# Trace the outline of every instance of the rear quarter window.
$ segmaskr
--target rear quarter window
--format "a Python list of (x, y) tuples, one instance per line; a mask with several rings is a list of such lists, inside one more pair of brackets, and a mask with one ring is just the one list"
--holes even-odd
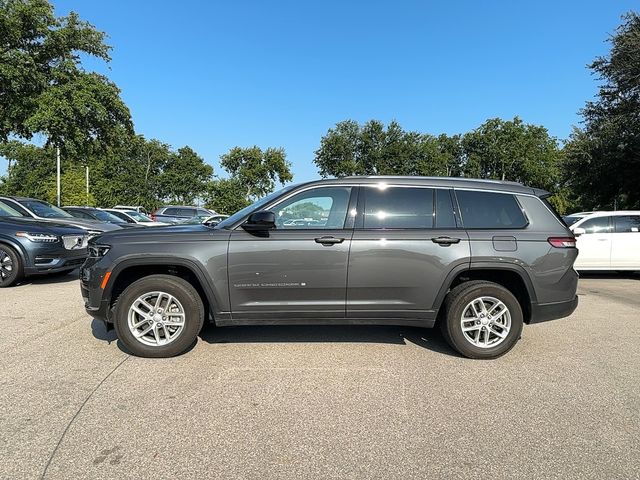
[(518, 202), (513, 194), (505, 193), (464, 190), (455, 190), (464, 227), (468, 229), (518, 229), (526, 227), (528, 222)]

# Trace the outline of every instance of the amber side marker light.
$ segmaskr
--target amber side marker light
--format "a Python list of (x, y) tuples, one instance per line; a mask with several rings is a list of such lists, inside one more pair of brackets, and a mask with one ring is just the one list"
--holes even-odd
[(575, 237), (551, 237), (547, 240), (553, 247), (558, 248), (576, 248), (576, 241)]
[(105, 275), (102, 281), (101, 285), (101, 289), (103, 289), (104, 290), (107, 284), (110, 277), (111, 273), (109, 270)]

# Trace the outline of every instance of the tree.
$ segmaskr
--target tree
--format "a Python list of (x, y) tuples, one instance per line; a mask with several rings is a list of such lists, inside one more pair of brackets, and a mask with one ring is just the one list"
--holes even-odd
[(213, 167), (205, 163), (203, 159), (196, 154), (190, 147), (186, 146), (181, 148), (175, 153), (171, 154), (164, 166), (164, 170), (160, 178), (161, 197), (166, 199), (170, 202), (177, 202), (183, 204), (191, 204), (206, 191), (208, 182), (213, 174)]
[(205, 207), (220, 213), (230, 215), (243, 208), (251, 203), (245, 198), (246, 188), (237, 178), (224, 179), (226, 178), (219, 178), (209, 183), (205, 199)]
[(598, 57), (589, 67), (602, 82), (596, 100), (587, 103), (582, 112), (584, 119), (584, 129), (574, 129), (565, 148), (566, 160), (564, 173), (567, 188), (573, 192), (572, 200), (579, 209), (640, 208), (640, 191), (638, 187), (640, 180), (640, 15), (632, 12), (622, 17), (623, 21), (610, 39), (611, 49), (608, 56)]
[(322, 137), (319, 148), (315, 153), (315, 162), (322, 177), (333, 176), (340, 177), (354, 175), (458, 175), (460, 171), (461, 155), (459, 136), (449, 137), (443, 134), (437, 137), (431, 135), (404, 131), (398, 123), (393, 121), (385, 128), (384, 124), (376, 120), (370, 120), (362, 126), (352, 120), (346, 120), (337, 124)]
[(55, 150), (51, 148), (43, 148), (33, 145), (23, 144), (17, 141), (10, 141), (0, 145), (0, 155), (6, 158), (9, 162), (8, 172), (4, 178), (4, 194), (32, 197), (44, 199), (48, 194), (48, 186), (50, 181), (55, 182)]
[(92, 56), (108, 62), (110, 47), (104, 43), (105, 34), (81, 19), (73, 12), (65, 17), (56, 18), (52, 6), (47, 0), (0, 0), (0, 142), (13, 138), (28, 141), (38, 134), (46, 137), (46, 145), (58, 146), (66, 153), (77, 155), (112, 142), (120, 129), (133, 130), (128, 108), (120, 98), (118, 88), (104, 76), (82, 69), (81, 55)]
[[(62, 205), (77, 205), (96, 206), (95, 198), (91, 192), (87, 197), (86, 188), (86, 178), (84, 169), (77, 166), (72, 166), (61, 175), (61, 199)], [(43, 198), (51, 203), (55, 203), (57, 196), (57, 187), (53, 175), (45, 184), (47, 187), (47, 195)]]
[(157, 140), (147, 140), (141, 135), (136, 136), (123, 136), (121, 142), (116, 146), (109, 147), (106, 152), (97, 153), (88, 160), (91, 166), (91, 190), (94, 194), (98, 205), (111, 206), (118, 204), (133, 205), (141, 205), (150, 210), (159, 207), (163, 201), (160, 180), (164, 168), (173, 154), (169, 145), (163, 143)]
[(517, 181), (531, 186), (553, 190), (557, 189), (560, 178), (560, 161), (562, 154), (556, 139), (550, 136), (544, 127), (525, 123), (517, 117), (510, 121), (505, 121), (498, 118), (488, 120), (476, 129), (462, 135), (462, 147), (465, 162), (464, 169), (465, 176), (490, 179)]
[(246, 201), (250, 202), (269, 194), (275, 187), (276, 181), (283, 184), (292, 180), (293, 176), (290, 170), (290, 164), (286, 159), (286, 154), (282, 148), (268, 148), (264, 151), (256, 146), (248, 148), (235, 147), (221, 157), (220, 165), (238, 182), (232, 185), (225, 185), (224, 188), (243, 186), (242, 198)]

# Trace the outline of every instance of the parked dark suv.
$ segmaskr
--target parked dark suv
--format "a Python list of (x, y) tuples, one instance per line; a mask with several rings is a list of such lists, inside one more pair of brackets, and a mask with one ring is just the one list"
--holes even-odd
[(87, 255), (87, 243), (88, 237), (85, 231), (79, 228), (53, 221), (46, 221), (22, 217), (20, 213), (5, 205), (0, 202), (0, 288), (13, 286), (26, 276), (49, 274), (66, 274), (78, 268), (84, 262)]
[(203, 225), (177, 226), (107, 233), (90, 241), (88, 258), (81, 272), (81, 288), (88, 313), (114, 326), (123, 344), (137, 356), (165, 357), (183, 353), (195, 340), (206, 318), (220, 325), (315, 324), (388, 324), (432, 327), (439, 322), (447, 342), (460, 353), (471, 358), (493, 358), (508, 352), (519, 339), (524, 323), (535, 323), (571, 315), (577, 305), (576, 291), (578, 276), (572, 266), (577, 255), (574, 237), (544, 199), (548, 192), (514, 183), (453, 178), (389, 177), (356, 177), (318, 181), (287, 187), (234, 214), (214, 227)]

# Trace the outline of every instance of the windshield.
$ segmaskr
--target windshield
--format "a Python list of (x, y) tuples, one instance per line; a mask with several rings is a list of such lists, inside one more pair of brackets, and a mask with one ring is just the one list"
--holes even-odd
[(252, 204), (240, 210), (216, 225), (215, 228), (222, 228), (227, 229), (253, 211), (258, 210), (263, 206), (278, 196), (296, 187), (296, 185), (289, 185), (264, 197)]
[(567, 226), (571, 226), (572, 225), (583, 218), (585, 217), (580, 216), (576, 216), (571, 215), (562, 217), (564, 219), (563, 220)]
[(37, 216), (45, 218), (70, 218), (74, 216), (46, 202), (38, 200), (19, 200), (21, 204), (26, 207), (30, 210)]
[(0, 216), (3, 217), (21, 217), (22, 215), (11, 207), (0, 201)]
[(126, 211), (125, 213), (131, 217), (135, 220), (139, 222), (154, 222), (150, 218), (143, 214), (135, 211)]

